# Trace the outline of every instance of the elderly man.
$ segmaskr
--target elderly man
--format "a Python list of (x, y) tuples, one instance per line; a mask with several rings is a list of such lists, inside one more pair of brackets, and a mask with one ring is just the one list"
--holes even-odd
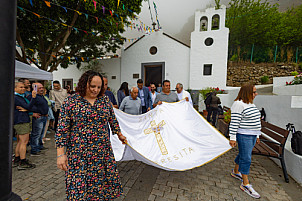
[(136, 115), (142, 114), (142, 107), (140, 98), (138, 98), (138, 88), (136, 87), (132, 87), (130, 91), (130, 96), (125, 97), (122, 102), (119, 109), (129, 114)]
[(175, 90), (176, 88), (176, 93), (178, 97), (179, 100), (181, 100), (187, 97), (189, 99), (189, 103), (193, 106), (193, 105), (190, 93), (184, 90), (183, 89), (183, 84), (179, 83), (178, 82), (176, 86)]
[(56, 131), (57, 126), (58, 122), (59, 112), (60, 114), (60, 108), (64, 100), (68, 95), (67, 90), (62, 88), (59, 81), (58, 82), (57, 80), (53, 82), (53, 85), (54, 89), (50, 91), (49, 96), (50, 100), (56, 101), (55, 102), (54, 115), (55, 119), (54, 130)]
[(104, 86), (105, 90), (105, 94), (109, 99), (111, 102), (113, 106), (113, 107), (118, 108), (118, 107), (114, 94), (110, 91), (108, 89), (108, 78), (105, 76), (103, 76)]
[[(33, 117), (32, 122), (32, 129), (30, 142), (31, 148), (31, 156), (40, 156), (39, 151), (43, 150), (48, 148), (43, 147), (43, 143), (42, 140), (46, 123), (47, 121), (48, 111), (49, 109), (47, 100), (44, 97), (44, 88), (42, 84), (40, 83), (34, 83), (33, 85), (33, 89), (36, 89), (37, 92), (36, 99), (34, 106), (32, 109), (32, 112), (40, 114), (36, 117)], [(31, 96), (27, 97), (31, 100)]]
[(167, 102), (175, 102), (179, 101), (179, 99), (176, 93), (171, 93), (170, 88), (170, 81), (168, 80), (164, 80), (163, 83), (162, 92), (158, 94), (157, 95), (154, 102), (153, 107), (157, 107), (155, 106), (162, 104), (162, 101)]
[(138, 96), (141, 100), (142, 108), (142, 113), (145, 113), (151, 109), (151, 99), (150, 95), (149, 90), (147, 87), (143, 86), (143, 81), (142, 79), (138, 79), (137, 82), (138, 89), (139, 91)]

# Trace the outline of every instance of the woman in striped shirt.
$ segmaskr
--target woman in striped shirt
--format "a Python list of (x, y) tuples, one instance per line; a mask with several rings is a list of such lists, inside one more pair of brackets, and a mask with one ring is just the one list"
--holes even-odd
[(261, 133), (261, 129), (260, 112), (253, 103), (253, 101), (257, 94), (255, 86), (251, 84), (246, 84), (241, 87), (237, 97), (231, 108), (231, 120), (229, 128), (230, 142), (230, 146), (235, 147), (238, 143), (239, 153), (235, 160), (235, 167), (232, 171), (231, 175), (236, 178), (242, 181), (240, 188), (245, 192), (251, 196), (255, 198), (260, 198), (260, 196), (253, 188), (249, 183), (248, 177), (251, 163), (251, 157), (253, 148), (256, 142), (260, 144), (259, 136)]

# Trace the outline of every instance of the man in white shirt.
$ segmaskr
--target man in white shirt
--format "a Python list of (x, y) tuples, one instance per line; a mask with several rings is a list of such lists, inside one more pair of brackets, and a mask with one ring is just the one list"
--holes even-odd
[(155, 84), (152, 84), (150, 85), (151, 89), (150, 93), (152, 104), (151, 105), (153, 106), (155, 99), (158, 93), (159, 92), (154, 91), (156, 90), (156, 88)]
[(190, 103), (193, 107), (193, 104), (191, 96), (189, 92), (188, 92), (183, 89), (183, 85), (181, 83), (177, 83), (175, 89), (176, 89), (176, 93), (178, 97), (179, 100), (181, 100), (187, 97), (188, 97)]
[(183, 84), (179, 83), (178, 82), (176, 86), (175, 90), (176, 88), (176, 93), (178, 97), (179, 100), (181, 100), (187, 97), (188, 97), (189, 101), (189, 102), (193, 107), (193, 105), (190, 93), (184, 90), (183, 89)]

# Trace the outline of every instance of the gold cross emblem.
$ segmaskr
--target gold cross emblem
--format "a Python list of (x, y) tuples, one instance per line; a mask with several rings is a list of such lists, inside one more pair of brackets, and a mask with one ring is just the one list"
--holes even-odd
[(154, 119), (153, 121), (150, 122), (151, 126), (151, 128), (145, 129), (144, 132), (146, 135), (152, 133), (154, 133), (158, 144), (161, 151), (162, 155), (167, 155), (168, 153), (168, 152), (165, 145), (161, 135), (160, 132), (160, 131), (163, 127), (165, 124), (164, 120), (162, 120), (157, 126)]

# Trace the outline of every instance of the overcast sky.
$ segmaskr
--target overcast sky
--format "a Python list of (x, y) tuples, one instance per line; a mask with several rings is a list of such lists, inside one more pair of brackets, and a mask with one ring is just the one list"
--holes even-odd
[[(194, 28), (194, 14), (196, 10), (200, 10), (204, 11), (207, 7), (211, 7), (215, 6), (215, 0), (149, 0), (152, 14), (155, 21), (155, 13), (154, 9), (153, 2), (156, 4), (158, 13), (158, 18), (163, 31), (168, 34), (185, 43), (190, 45), (190, 35)], [(140, 20), (147, 26), (151, 26), (152, 23), (149, 8), (148, 1), (142, 1), (142, 10), (139, 16)], [(295, 5), (302, 4), (302, 0), (270, 0), (270, 2), (276, 2), (280, 4), (280, 10), (284, 10), (288, 7)], [(123, 35), (124, 37), (129, 38), (137, 38), (145, 34), (141, 32), (137, 31), (137, 29), (129, 29)], [(229, 0), (221, 0), (221, 4), (228, 5)], [(124, 47), (129, 46), (132, 42), (125, 42)]]

